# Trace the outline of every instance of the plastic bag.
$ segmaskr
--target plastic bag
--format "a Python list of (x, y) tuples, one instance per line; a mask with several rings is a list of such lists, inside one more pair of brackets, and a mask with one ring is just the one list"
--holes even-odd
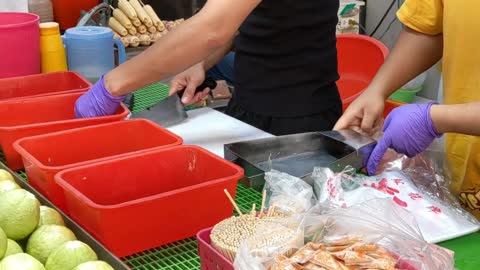
[(304, 221), (302, 215), (295, 215), (281, 220), (273, 220), (257, 226), (255, 234), (242, 241), (239, 247), (234, 263), (235, 270), (265, 270), (269, 269), (276, 256), (283, 255), (289, 256), (304, 244), (303, 228)]
[(307, 212), (315, 203), (315, 199), (312, 187), (301, 179), (275, 170), (270, 171), (265, 173), (265, 181), (266, 181), (264, 189), (266, 191), (267, 195), (266, 205), (271, 207), (275, 206), (276, 211), (288, 215), (298, 214)]
[(317, 206), (321, 212), (333, 208), (344, 208), (353, 206), (372, 199), (381, 198), (388, 198), (397, 205), (411, 212), (416, 220), (426, 242), (435, 243), (459, 237), (480, 230), (480, 224), (473, 216), (463, 209), (455, 198), (448, 190), (448, 170), (443, 170), (442, 154), (438, 152), (426, 152), (414, 158), (410, 159), (402, 155), (389, 154), (390, 160), (383, 164), (383, 173), (372, 177), (353, 174), (348, 167), (344, 172), (336, 174), (325, 168), (315, 168), (313, 175), (316, 191), (319, 198)]
[[(341, 258), (341, 252), (347, 250), (356, 251), (351, 245), (357, 243), (357, 247), (364, 250), (375, 247), (387, 251), (394, 259), (398, 260), (397, 268), (403, 270), (447, 270), (454, 269), (453, 252), (432, 244), (427, 243), (422, 237), (414, 217), (408, 211), (389, 200), (383, 199), (375, 199), (347, 208), (340, 208), (325, 210), (320, 216), (313, 213), (306, 218), (305, 227), (317, 226), (322, 228), (320, 232), (315, 231), (305, 232), (305, 238), (310, 239), (317, 239), (316, 244), (324, 244), (325, 250), (335, 252), (336, 258)], [(358, 255), (367, 263), (371, 258), (350, 251), (347, 255), (352, 256)], [(331, 245), (334, 241), (338, 245)], [(339, 245), (340, 241), (345, 245)]]

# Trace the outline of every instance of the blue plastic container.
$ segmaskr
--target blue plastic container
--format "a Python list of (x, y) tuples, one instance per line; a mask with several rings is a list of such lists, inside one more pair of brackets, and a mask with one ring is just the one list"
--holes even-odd
[(126, 53), (124, 45), (119, 39), (115, 39), (113, 32), (110, 28), (95, 26), (82, 26), (68, 29), (62, 37), (66, 48), (68, 65), (69, 69), (79, 73), (90, 81), (95, 82), (103, 74), (111, 70), (115, 67), (115, 53), (114, 46), (118, 47), (118, 63), (122, 63), (126, 61)]

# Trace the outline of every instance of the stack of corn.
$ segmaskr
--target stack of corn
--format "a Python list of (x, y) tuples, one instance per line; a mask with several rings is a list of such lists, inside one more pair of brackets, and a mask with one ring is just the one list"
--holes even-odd
[(115, 32), (115, 37), (121, 39), (125, 47), (138, 47), (139, 45), (148, 46), (158, 40), (183, 21), (183, 19), (177, 20), (173, 22), (166, 22), (161, 20), (150, 5), (144, 5), (140, 0), (118, 0), (118, 8), (111, 7), (113, 11), (113, 15), (109, 20), (109, 27)]

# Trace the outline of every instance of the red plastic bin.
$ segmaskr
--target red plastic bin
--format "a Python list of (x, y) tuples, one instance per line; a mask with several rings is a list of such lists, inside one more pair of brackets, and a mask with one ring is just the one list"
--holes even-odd
[(74, 112), (74, 106), (76, 101), (83, 92), (74, 93), (24, 99), (4, 100), (0, 102), (0, 142), (8, 167), (13, 170), (23, 169), (22, 157), (13, 149), (13, 143), (17, 140), (26, 137), (92, 125), (122, 120), (128, 116), (129, 110), (122, 104), (116, 114), (109, 116), (79, 119), (75, 119)]
[(65, 170), (55, 176), (56, 182), (64, 189), (68, 214), (116, 255), (122, 257), (193, 236), (202, 228), (209, 227), (232, 215), (233, 207), (225, 198), (224, 189), (235, 195), (237, 182), (244, 176), (243, 169), (201, 148), (193, 146), (178, 146), (171, 148), (152, 151)]
[(181, 138), (156, 124), (150, 121), (142, 119), (134, 119), (136, 120), (121, 121), (40, 135), (19, 140), (14, 143), (15, 150), (22, 156), (24, 165), (30, 184), (53, 202), (57, 206), (66, 212), (63, 191), (55, 182), (54, 177), (56, 173), (66, 169), (136, 153), (140, 153), (153, 149), (159, 149), (179, 145), (183, 142)]
[(9, 99), (31, 97), (44, 96), (58, 94), (86, 91), (91, 87), (91, 83), (86, 80), (77, 73), (75, 72), (69, 71), (67, 72), (57, 72), (33, 75), (0, 79), (0, 100)]
[(212, 246), (211, 243), (210, 235), (213, 228), (208, 228), (198, 232), (197, 237), (197, 243), (198, 253), (200, 257), (200, 264), (201, 262), (200, 270), (234, 270), (233, 264)]
[(343, 34), (337, 36), (338, 71), (340, 76), (337, 84), (342, 101), (344, 110), (348, 107), (355, 98), (357, 98), (370, 83), (387, 57), (389, 52), (388, 48), (381, 42), (369, 36), (353, 34)]

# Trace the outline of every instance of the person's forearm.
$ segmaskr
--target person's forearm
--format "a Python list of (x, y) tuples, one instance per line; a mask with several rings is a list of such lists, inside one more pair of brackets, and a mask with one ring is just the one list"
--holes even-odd
[(480, 102), (473, 102), (473, 103), (450, 105), (433, 105), (431, 108), (431, 118), (438, 133), (456, 133), (476, 136), (480, 136)]
[[(105, 75), (104, 80), (107, 90), (115, 96), (124, 95), (176, 74), (202, 61), (217, 50), (223, 47), (230, 40), (244, 20), (261, 0), (226, 1), (222, 0), (209, 0), (201, 11), (180, 25), (144, 52), (121, 65)], [(228, 10), (236, 10), (234, 14), (229, 13)]]
[(202, 63), (205, 70), (208, 70), (214, 66), (222, 60), (225, 56), (227, 54), (233, 49), (234, 45), (234, 38), (236, 37), (232, 37), (232, 39), (222, 47), (218, 49), (207, 57)]
[(442, 57), (443, 45), (443, 39), (442, 35), (432, 36), (420, 33), (406, 27), (400, 35), (393, 50), (368, 87), (368, 91), (373, 91), (382, 95), (385, 99), (409, 81), (429, 68), (439, 61)]

